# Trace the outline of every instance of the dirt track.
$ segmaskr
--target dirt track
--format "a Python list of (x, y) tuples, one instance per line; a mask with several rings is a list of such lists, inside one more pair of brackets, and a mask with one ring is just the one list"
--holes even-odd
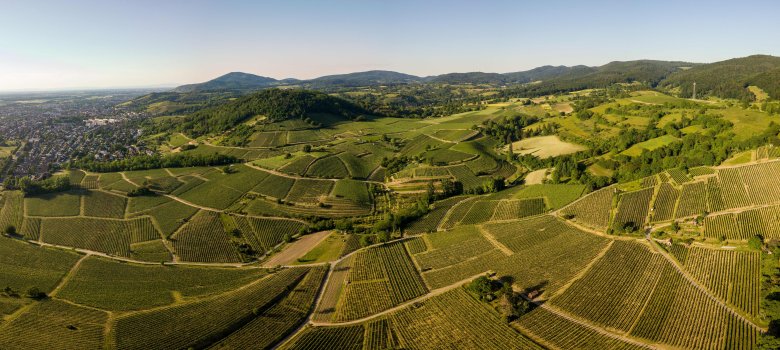
[(280, 252), (273, 255), (270, 259), (263, 263), (263, 267), (272, 267), (280, 265), (289, 265), (293, 263), (312, 249), (327, 238), (333, 231), (322, 231), (303, 236), (294, 242), (291, 243)]

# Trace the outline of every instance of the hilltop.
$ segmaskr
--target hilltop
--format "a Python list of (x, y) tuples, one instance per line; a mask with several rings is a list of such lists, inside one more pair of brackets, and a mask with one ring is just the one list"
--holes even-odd
[(279, 81), (275, 79), (242, 72), (232, 72), (203, 83), (184, 85), (177, 87), (172, 91), (183, 93), (199, 91), (228, 90), (255, 90), (271, 86), (277, 84)]
[(294, 119), (304, 120), (313, 126), (318, 126), (320, 122), (311, 118), (317, 119), (316, 114), (327, 114), (343, 120), (350, 120), (369, 113), (366, 110), (348, 101), (319, 92), (304, 90), (270, 89), (247, 95), (220, 105), (201, 110), (179, 119), (171, 126), (193, 137), (224, 132), (232, 130), (250, 119), (260, 123), (271, 123)]
[(371, 70), (373, 71), (357, 72), (353, 73), (324, 76), (306, 81), (301, 82), (314, 87), (355, 87), (366, 86), (385, 85), (404, 84), (420, 82), (422, 79), (416, 76), (397, 72), (380, 70)]

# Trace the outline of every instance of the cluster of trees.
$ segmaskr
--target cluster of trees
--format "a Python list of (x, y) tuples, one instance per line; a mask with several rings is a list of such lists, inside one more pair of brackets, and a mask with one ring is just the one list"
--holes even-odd
[(241, 160), (233, 156), (218, 153), (206, 154), (175, 153), (168, 155), (144, 155), (106, 162), (95, 161), (93, 158), (87, 157), (83, 158), (72, 163), (71, 166), (77, 168), (95, 172), (111, 172), (153, 169), (204, 166), (211, 166), (231, 164), (240, 162)]
[(544, 127), (536, 128), (532, 130), (524, 130), (526, 127), (538, 122), (538, 118), (533, 116), (522, 114), (504, 118), (496, 120), (490, 120), (484, 121), (480, 127), (483, 133), (493, 137), (498, 140), (507, 144), (529, 137), (550, 134), (555, 133), (556, 125), (548, 122)]
[(485, 276), (481, 276), (466, 285), (466, 290), (478, 299), (485, 302), (496, 304), (497, 309), (503, 316), (506, 322), (511, 322), (534, 309), (535, 305), (522, 296), (522, 294), (515, 292), (512, 287), (513, 280), (510, 276), (506, 276), (499, 279), (492, 279)]
[(408, 156), (401, 156), (399, 157), (394, 157), (390, 158), (384, 157), (381, 162), (381, 166), (385, 168), (388, 175), (395, 173), (403, 169), (411, 160)]
[(427, 214), (429, 210), (429, 200), (428, 196), (419, 198), (412, 206), (407, 206), (399, 208), (394, 211), (390, 211), (385, 213), (384, 217), (376, 222), (373, 227), (374, 232), (381, 234), (389, 234), (400, 230), (413, 221)]
[(4, 180), (4, 187), (8, 189), (19, 189), (26, 195), (31, 195), (67, 191), (72, 187), (69, 178), (66, 176), (57, 176), (39, 180), (34, 180), (26, 176), (16, 179), (18, 178), (9, 177)]
[(534, 155), (530, 154), (516, 156), (518, 161), (528, 168), (533, 170), (547, 168), (553, 168), (550, 178), (545, 182), (554, 184), (561, 183), (578, 183), (586, 186), (586, 191), (592, 191), (609, 185), (615, 182), (615, 177), (598, 176), (594, 175), (587, 171), (587, 166), (584, 161), (596, 155), (592, 150), (558, 157), (541, 159)]
[(129, 197), (133, 197), (148, 196), (155, 194), (154, 193), (148, 186), (144, 186), (132, 190), (127, 193), (128, 198)]
[[(37, 287), (30, 287), (27, 291), (25, 295), (27, 297), (36, 300), (42, 300), (48, 298), (48, 295)], [(7, 297), (14, 298), (21, 298), (20, 292), (10, 286), (6, 286), (0, 294)]]

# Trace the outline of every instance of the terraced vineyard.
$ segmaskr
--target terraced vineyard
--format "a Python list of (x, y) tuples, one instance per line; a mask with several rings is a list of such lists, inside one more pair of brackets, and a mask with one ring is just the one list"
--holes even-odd
[(231, 241), (229, 234), (225, 231), (221, 222), (218, 214), (212, 212), (201, 210), (190, 219), (176, 234), (171, 237), (176, 254), (182, 259), (186, 261), (203, 262), (240, 262), (241, 259), (235, 246)]
[[(5, 180), (0, 202), (0, 349), (739, 349), (758, 349), (772, 335), (777, 292), (777, 255), (780, 236), (780, 162), (768, 136), (770, 116), (755, 119), (768, 123), (765, 130), (736, 130), (744, 114), (760, 114), (773, 105), (708, 102), (665, 95), (661, 83), (652, 91), (636, 91), (642, 84), (618, 85), (607, 95), (601, 86), (586, 92), (515, 96), (511, 85), (439, 83), (435, 97), (452, 94), (447, 107), (426, 105), (432, 94), (419, 89), (429, 83), (420, 81), (371, 87), (331, 89), (327, 94), (306, 92), (309, 82), (290, 83), (295, 89), (266, 89), (255, 93), (272, 95), (251, 103), (281, 103), (268, 108), (239, 107), (256, 96), (223, 96), (216, 91), (183, 111), (145, 120), (156, 128), (137, 147), (154, 146), (158, 154), (117, 160), (108, 173), (89, 156), (56, 174), (66, 176), (56, 189), (38, 178)], [(513, 149), (507, 143), (555, 142), (554, 146)], [(402, 99), (404, 119), (371, 114), (380, 110), (392, 115)], [(305, 94), (302, 105), (274, 95)], [(549, 77), (521, 87), (527, 89), (545, 88)], [(221, 110), (224, 97), (236, 109)], [(361, 99), (356, 106), (336, 96)], [(464, 112), (438, 118), (443, 110)], [(426, 118), (414, 118), (419, 110), (427, 111)], [(586, 148), (575, 140), (592, 139)], [(728, 138), (743, 140), (726, 147)], [(702, 138), (718, 141), (704, 147)], [(202, 127), (192, 117), (205, 118)]]
[(682, 186), (679, 202), (675, 212), (675, 219), (696, 215), (700, 215), (707, 211), (707, 183), (698, 180), (697, 182), (687, 183)]
[(614, 188), (608, 187), (596, 191), (587, 195), (576, 202), (568, 206), (562, 210), (562, 214), (571, 216), (574, 221), (580, 223), (596, 228), (604, 230), (608, 227), (611, 215), (613, 199)]
[[(484, 196), (460, 196), (436, 202), (432, 211), (407, 228), (407, 233), (421, 232), (422, 236), (360, 250), (337, 262), (330, 272), (325, 266), (271, 271), (267, 269), (136, 265), (92, 257), (83, 259), (74, 270), (78, 254), (33, 247), (10, 240), (3, 266), (16, 266), (3, 274), (14, 288), (37, 287), (44, 291), (58, 290), (49, 302), (0, 301), (4, 314), (21, 313), (0, 325), (0, 345), (4, 348), (69, 347), (156, 348), (211, 347), (217, 349), (270, 348), (292, 335), (282, 348), (298, 349), (353, 348), (378, 349), (397, 347), (427, 349), (441, 346), (495, 348), (644, 348), (655, 343), (686, 348), (754, 348), (758, 341), (760, 330), (738, 315), (758, 319), (761, 303), (761, 253), (674, 244), (668, 249), (693, 280), (689, 280), (651, 246), (634, 240), (615, 240), (569, 226), (567, 220), (604, 232), (609, 224), (615, 198), (612, 186), (590, 193), (572, 203), (572, 186), (535, 185)], [(178, 193), (197, 201), (211, 191), (224, 190), (232, 202), (233, 194), (275, 190), (290, 201), (371, 203), (374, 199), (363, 182), (353, 180), (288, 179), (259, 171), (260, 178), (252, 180), (207, 169), (187, 174), (170, 198), (160, 195), (127, 198), (117, 191), (104, 188), (49, 198), (67, 207), (81, 202), (79, 212), (46, 209), (47, 201), (28, 201), (13, 192), (4, 192), (0, 220), (17, 225), (24, 238), (147, 261), (187, 261), (211, 263), (239, 263), (245, 261), (238, 248), (243, 243), (258, 252), (271, 252), (307, 227), (305, 221), (204, 210), (177, 200)], [(780, 238), (780, 206), (773, 206), (773, 196), (752, 190), (771, 163), (716, 170), (715, 177), (692, 181), (670, 171), (672, 182), (644, 181), (647, 188), (619, 194), (613, 222), (666, 222), (700, 215), (714, 203), (715, 208), (746, 208), (704, 217), (703, 237), (742, 242), (755, 235)], [(499, 308), (487, 307), (457, 285), (485, 272), (511, 278), (515, 287), (544, 305), (508, 324), (501, 319)], [(129, 177), (134, 181), (174, 178), (165, 173), (143, 171)], [(123, 179), (107, 176), (102, 186), (112, 187)], [(428, 168), (420, 177), (450, 173)], [(278, 181), (265, 188), (262, 184), (270, 179), (285, 179), (287, 186)], [(560, 217), (542, 214), (561, 206)], [(295, 333), (311, 313), (313, 323)], [(405, 306), (378, 317), (373, 316), (407, 302)], [(726, 193), (740, 186), (748, 189), (741, 194)], [(33, 211), (38, 216), (25, 216), (24, 206)], [(42, 269), (42, 274), (26, 275), (32, 269)], [(267, 199), (254, 199), (283, 207)]]
[(648, 348), (640, 343), (630, 343), (617, 336), (610, 336), (556, 314), (542, 307), (536, 309), (512, 325), (518, 329), (525, 335), (541, 344), (552, 348), (571, 349), (575, 348), (636, 350)]
[(450, 209), (454, 206), (467, 198), (468, 197), (452, 197), (435, 203), (433, 209), (425, 216), (421, 219), (416, 221), (407, 228), (407, 232), (414, 233), (432, 232), (437, 230), (438, 227)]
[(462, 289), (455, 289), (425, 301), (418, 307), (405, 308), (391, 317), (391, 323), (398, 338), (398, 346), (403, 348), (416, 349), (426, 349), (447, 347), (493, 349), (517, 348), (528, 349), (540, 348), (528, 339), (514, 332), (500, 319), (493, 313), (489, 311)]
[(616, 213), (614, 218), (613, 225), (617, 227), (620, 227), (630, 222), (638, 227), (643, 227), (647, 217), (652, 196), (653, 196), (654, 188), (648, 188), (639, 191), (624, 193), (619, 196), (620, 198)]
[(130, 257), (130, 244), (160, 239), (159, 234), (148, 218), (140, 218), (129, 220), (86, 218), (41, 218), (39, 240), (48, 243), (86, 249), (119, 256)]
[(104, 328), (109, 315), (105, 312), (69, 304), (61, 301), (53, 300), (39, 303), (34, 305), (19, 317), (4, 325), (0, 334), (0, 347), (7, 349), (42, 349), (46, 348), (77, 349), (94, 349), (101, 348), (105, 342)]
[(692, 247), (687, 255), (685, 266), (693, 276), (720, 298), (735, 306), (746, 313), (754, 316), (758, 314), (760, 298), (760, 254), (756, 252), (745, 252), (720, 250)]
[(279, 299), (283, 297), (304, 278), (309, 270), (304, 268), (295, 268), (282, 271), (252, 283), (240, 289), (210, 298), (124, 315), (116, 319), (114, 324), (116, 349), (154, 348), (175, 349), (206, 346), (232, 333), (249, 320), (254, 319), (258, 314), (270, 309)]
[(653, 201), (652, 214), (652, 222), (659, 222), (671, 220), (674, 216), (676, 204), (681, 193), (671, 185), (667, 183), (660, 184), (660, 186), (654, 202)]
[(725, 215), (712, 216), (708, 216), (705, 220), (704, 236), (721, 240), (730, 239), (738, 239), (742, 238), (734, 215), (730, 214), (723, 214)]
[(83, 197), (83, 213), (85, 216), (89, 216), (113, 218), (124, 218), (125, 210), (128, 201), (123, 197), (99, 191), (87, 191)]
[[(665, 265), (665, 261), (660, 255), (651, 253), (647, 246), (631, 242), (615, 241), (603, 257), (592, 266), (582, 278), (578, 279), (561, 295), (553, 299), (550, 303), (556, 307), (576, 316), (589, 320), (606, 328), (615, 329), (627, 333), (635, 323), (652, 292)], [(622, 265), (621, 273), (616, 273), (615, 268)]]
[(507, 220), (518, 219), (530, 216), (541, 214), (545, 212), (546, 206), (543, 198), (536, 198), (535, 199), (515, 200), (507, 200), (499, 202), (491, 220)]
[(637, 337), (685, 348), (711, 348), (728, 346), (734, 348), (754, 349), (758, 336), (758, 330), (738, 318), (732, 313), (709, 297), (705, 293), (688, 282), (673, 267), (666, 265), (653, 294), (630, 334)]
[(365, 322), (358, 325), (307, 328), (284, 348), (289, 349), (318, 349), (341, 348), (368, 349), (403, 348), (414, 349), (428, 349), (445, 347), (468, 348), (498, 349), (503, 348), (542, 349), (537, 345), (509, 328), (497, 315), (487, 309), (462, 289), (458, 288), (431, 298), (417, 305), (404, 308), (388, 317)]
[(400, 243), (391, 243), (359, 252), (354, 256), (342, 295), (335, 312), (335, 320), (344, 321), (358, 319), (386, 309), (425, 294), (427, 290), (412, 261), (407, 254), (404, 245)]
[(303, 279), (282, 299), (264, 312), (216, 344), (213, 348), (223, 349), (268, 348), (272, 346), (294, 331), (296, 327), (302, 324), (314, 304), (316, 296), (327, 270), (324, 266), (311, 269)]

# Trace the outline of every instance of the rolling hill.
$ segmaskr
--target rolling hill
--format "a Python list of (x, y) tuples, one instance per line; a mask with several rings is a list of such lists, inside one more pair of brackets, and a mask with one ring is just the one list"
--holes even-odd
[(747, 57), (731, 59), (719, 62), (697, 66), (690, 69), (676, 72), (670, 75), (660, 83), (667, 89), (679, 88), (681, 97), (690, 97), (692, 93), (692, 84), (695, 80), (697, 86), (697, 96), (711, 95), (723, 98), (752, 99), (753, 95), (746, 88), (751, 85), (757, 86), (769, 93), (772, 98), (780, 98), (780, 84), (777, 78), (780, 77), (780, 57), (764, 55), (755, 55)]
[(174, 92), (178, 92), (182, 93), (200, 91), (229, 90), (255, 90), (265, 88), (274, 85), (279, 82), (275, 79), (242, 72), (232, 72), (203, 83), (183, 85), (174, 89)]
[(354, 87), (363, 86), (384, 85), (403, 84), (420, 82), (422, 78), (412, 75), (392, 71), (376, 70), (359, 72), (345, 74), (331, 75), (324, 76), (303, 82), (313, 87)]
[(348, 101), (315, 91), (301, 90), (268, 89), (256, 93), (250, 94), (229, 102), (193, 113), (186, 117), (175, 126), (180, 130), (194, 136), (228, 131), (250, 118), (257, 116), (262, 116), (264, 120), (273, 122), (296, 118), (303, 119), (315, 113), (325, 113), (342, 117), (346, 120), (353, 119), (368, 112), (362, 108)]
[(692, 63), (671, 61), (643, 60), (636, 61), (614, 61), (599, 67), (590, 67), (578, 66), (542, 81), (538, 84), (524, 85), (511, 90), (511, 94), (518, 95), (541, 95), (595, 88), (600, 88), (617, 83), (630, 83), (639, 82), (651, 87), (657, 86), (660, 82), (671, 74), (684, 68), (696, 65)]

